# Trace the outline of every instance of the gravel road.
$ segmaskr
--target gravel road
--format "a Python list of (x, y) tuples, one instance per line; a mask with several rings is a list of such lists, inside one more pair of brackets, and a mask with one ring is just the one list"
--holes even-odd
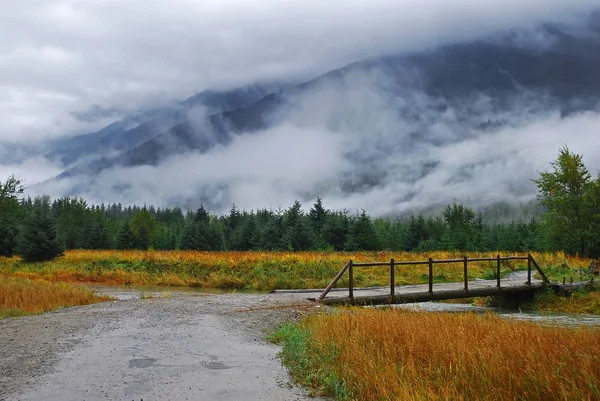
[(276, 357), (280, 348), (265, 341), (265, 330), (314, 311), (318, 307), (297, 294), (224, 294), (220, 295), (192, 295), (110, 302), (68, 309), (30, 317), (0, 320), (0, 400), (244, 400), (313, 400), (302, 389), (292, 385), (285, 369)]

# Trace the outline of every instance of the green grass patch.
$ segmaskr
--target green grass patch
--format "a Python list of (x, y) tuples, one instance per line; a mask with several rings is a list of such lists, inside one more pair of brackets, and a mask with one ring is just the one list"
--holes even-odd
[(339, 355), (333, 344), (324, 352), (319, 352), (311, 346), (312, 336), (311, 330), (299, 325), (290, 323), (282, 326), (270, 333), (269, 340), (284, 347), (279, 355), (292, 376), (298, 383), (309, 389), (312, 396), (331, 395), (338, 400), (348, 400), (352, 399), (344, 379), (339, 377), (332, 366)]

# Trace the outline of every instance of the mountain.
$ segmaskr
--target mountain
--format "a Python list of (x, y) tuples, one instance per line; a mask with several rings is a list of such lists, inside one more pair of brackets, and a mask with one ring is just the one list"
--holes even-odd
[[(514, 97), (525, 91), (541, 96), (538, 106), (543, 108), (545, 103), (553, 102), (559, 105), (562, 113), (566, 114), (595, 108), (600, 98), (600, 35), (577, 37), (547, 26), (544, 34), (552, 36), (554, 44), (542, 49), (515, 46), (505, 42), (492, 40), (447, 46), (423, 53), (404, 55), (395, 55), (355, 63), (278, 94), (272, 94), (244, 107), (212, 115), (200, 121), (185, 121), (127, 152), (118, 159), (119, 163), (126, 166), (150, 164), (156, 165), (169, 156), (192, 151), (204, 152), (217, 144), (226, 144), (233, 136), (260, 130), (281, 121), (274, 116), (298, 97), (327, 86), (343, 91), (355, 85), (351, 78), (359, 72), (384, 76), (386, 80), (378, 89), (392, 95), (404, 96), (407, 91), (418, 92), (438, 101), (437, 108), (440, 113), (451, 107), (460, 109), (465, 100), (485, 96), (493, 103), (490, 107), (498, 113), (509, 109)], [(403, 105), (397, 111), (407, 116), (422, 112), (413, 105)], [(482, 110), (462, 110), (464, 117), (476, 115)], [(483, 120), (479, 122), (485, 125), (489, 121)]]
[[(150, 140), (157, 135), (191, 118), (202, 118), (209, 115), (238, 108), (250, 104), (271, 92), (279, 90), (279, 86), (273, 85), (253, 85), (247, 87), (225, 91), (206, 90), (170, 107), (149, 111), (139, 115), (131, 116), (111, 124), (99, 131), (70, 138), (57, 140), (50, 145), (51, 151), (45, 156), (52, 161), (60, 160), (65, 167), (69, 167), (79, 160), (85, 159), (88, 164), (94, 155), (103, 155), (116, 152), (126, 152), (139, 146)], [(102, 165), (101, 161), (95, 164)]]
[[(121, 121), (93, 134), (73, 139), (53, 154), (64, 159), (68, 168), (56, 179), (77, 178), (77, 187), (70, 190), (71, 195), (85, 193), (101, 176), (103, 188), (122, 192), (149, 187), (124, 179), (112, 185), (110, 169), (119, 168), (119, 175), (135, 166), (164, 166), (212, 151), (216, 147), (227, 149), (243, 138), (245, 146), (259, 133), (298, 127), (301, 136), (308, 131), (344, 137), (344, 145), (339, 147), (339, 171), (326, 182), (317, 182), (318, 188), (303, 186), (294, 196), (309, 198), (331, 191), (343, 198), (348, 194), (366, 194), (376, 188), (387, 196), (394, 186), (392, 203), (411, 203), (430, 177), (444, 167), (442, 156), (446, 148), (472, 140), (475, 144), (506, 127), (517, 127), (552, 112), (564, 118), (599, 109), (600, 97), (600, 17), (595, 15), (588, 26), (569, 28), (544, 24), (526, 32), (508, 32), (470, 42), (452, 44), (409, 54), (393, 54), (355, 62), (298, 85), (282, 87), (255, 87), (221, 93), (206, 91), (166, 110), (156, 111)], [(437, 185), (468, 188), (470, 180), (482, 171), (489, 175), (496, 167), (492, 162), (505, 163), (510, 154), (503, 153), (471, 162), (456, 163), (457, 170), (448, 173)], [(230, 183), (220, 176), (205, 183), (203, 174), (191, 176), (185, 195), (208, 204), (228, 201)], [(506, 183), (503, 194), (517, 197), (530, 196), (532, 170)], [(101, 148), (100, 156), (90, 161), (83, 158), (94, 148)], [(287, 177), (277, 179), (270, 190), (276, 192)], [(293, 138), (287, 145), (293, 154), (295, 144)], [(169, 193), (169, 201), (178, 197), (176, 190)], [(161, 184), (152, 182), (152, 195)], [(220, 168), (216, 163), (200, 171)], [(196, 190), (206, 195), (188, 195)], [(162, 175), (172, 177), (174, 169)], [(73, 152), (79, 161), (72, 164)]]

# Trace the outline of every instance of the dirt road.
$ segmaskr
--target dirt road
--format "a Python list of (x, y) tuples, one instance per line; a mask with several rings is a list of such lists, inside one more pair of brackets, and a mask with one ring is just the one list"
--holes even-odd
[(291, 386), (287, 372), (276, 357), (279, 348), (266, 342), (264, 331), (285, 321), (296, 318), (316, 307), (296, 294), (227, 294), (223, 295), (177, 296), (144, 300), (119, 301), (67, 309), (38, 316), (0, 320), (0, 400), (272, 400), (313, 400), (301, 389)]

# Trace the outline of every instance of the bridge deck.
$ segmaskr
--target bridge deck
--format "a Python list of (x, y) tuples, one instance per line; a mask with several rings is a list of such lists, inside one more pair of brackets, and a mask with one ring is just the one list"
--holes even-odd
[[(500, 287), (497, 286), (497, 280), (476, 280), (468, 282), (468, 292), (464, 288), (464, 282), (433, 284), (433, 292), (429, 293), (429, 284), (396, 286), (393, 301), (391, 297), (391, 287), (354, 288), (354, 304), (374, 304), (397, 303), (424, 302), (435, 300), (504, 295), (519, 293), (528, 293), (537, 291), (544, 286), (544, 281), (532, 278), (531, 286), (521, 277), (500, 280)], [(334, 288), (321, 302), (327, 304), (349, 304), (353, 303), (347, 288)], [(277, 290), (272, 292), (281, 293), (289, 292), (298, 293), (304, 293), (310, 300), (317, 300), (323, 290), (319, 289), (312, 290)]]

